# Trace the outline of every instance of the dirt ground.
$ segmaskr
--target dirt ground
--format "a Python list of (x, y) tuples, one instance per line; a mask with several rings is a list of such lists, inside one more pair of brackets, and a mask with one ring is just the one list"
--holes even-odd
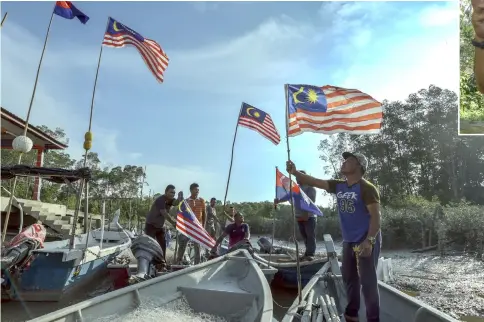
[(447, 256), (443, 258), (434, 254), (421, 255), (405, 253), (386, 255), (392, 258), (393, 269), (396, 280), (392, 285), (432, 306), (443, 311), (457, 319), (461, 319), (465, 321), (484, 321), (484, 261), (461, 255)]

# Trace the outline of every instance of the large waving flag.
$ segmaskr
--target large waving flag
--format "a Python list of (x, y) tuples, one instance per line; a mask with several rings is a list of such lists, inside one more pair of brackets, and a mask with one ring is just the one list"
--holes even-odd
[(54, 9), (54, 13), (57, 15), (66, 19), (70, 19), (77, 18), (81, 23), (86, 24), (89, 19), (90, 18), (78, 9), (69, 1), (57, 1), (55, 6)]
[(239, 117), (238, 124), (242, 126), (253, 130), (257, 132), (269, 140), (277, 146), (280, 142), (280, 136), (278, 132), (272, 119), (269, 114), (246, 103), (243, 103)]
[(103, 46), (120, 48), (129, 45), (136, 47), (136, 48), (142, 57), (147, 66), (159, 82), (162, 83), (164, 79), (164, 72), (168, 66), (169, 59), (158, 43), (153, 40), (145, 38), (138, 33), (121, 23), (111, 18), (109, 18), (108, 26), (106, 30), (103, 42)]
[(197, 219), (187, 202), (184, 199), (179, 206), (179, 210), (177, 215), (176, 224), (176, 229), (181, 233), (190, 239), (207, 249), (211, 249), (215, 246), (216, 242), (208, 233), (203, 227)]
[(329, 134), (341, 132), (347, 132), (351, 134), (375, 134), (380, 131), (383, 117), (382, 104), (374, 99), (370, 96), (356, 89), (347, 89), (328, 85), (321, 87), (306, 85), (287, 85), (289, 124), (289, 136), (295, 136), (307, 132)]
[[(297, 184), (293, 182), (292, 185), (292, 195), (294, 202), (294, 206), (299, 209), (310, 212), (318, 216), (323, 216), (322, 212)], [(290, 180), (276, 168), (276, 197), (280, 202), (289, 201), (290, 199)]]

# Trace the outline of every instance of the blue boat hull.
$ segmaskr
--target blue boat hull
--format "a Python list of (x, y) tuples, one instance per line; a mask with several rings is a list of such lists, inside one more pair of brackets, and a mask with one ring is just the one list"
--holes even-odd
[[(90, 287), (98, 278), (107, 274), (107, 265), (109, 261), (115, 257), (117, 253), (111, 254), (77, 266), (75, 260), (64, 262), (62, 261), (63, 253), (53, 253), (43, 252), (36, 253), (34, 259), (29, 267), (25, 269), (17, 280), (9, 280), (10, 283), (15, 285), (10, 285), (10, 299), (20, 301), (52, 301), (56, 302), (68, 298), (71, 294), (81, 292), (83, 287)], [(90, 288), (91, 292), (94, 289)]]
[[(295, 264), (293, 267), (276, 267), (278, 270), (271, 284), (272, 286), (290, 289), (297, 289), (298, 285), (297, 280), (297, 269)], [(314, 275), (321, 269), (325, 262), (317, 262), (317, 263), (301, 266), (301, 280), (302, 288), (304, 288)]]

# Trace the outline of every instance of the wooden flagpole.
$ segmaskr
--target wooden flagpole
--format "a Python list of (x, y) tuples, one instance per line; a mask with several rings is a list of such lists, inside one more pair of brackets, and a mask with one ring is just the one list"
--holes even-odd
[[(302, 301), (302, 293), (300, 265), (299, 252), (299, 246), (296, 237), (296, 219), (293, 199), (292, 182), (292, 176), (289, 172), (289, 183), (291, 207), (293, 218), (293, 236), (295, 245), (296, 253), (297, 275), (298, 291), (299, 305)], [(291, 161), (290, 155), (289, 134), (289, 105), (288, 88), (288, 84), (286, 84), (285, 87), (286, 111), (286, 137), (287, 153), (287, 157), (288, 161)]]
[[(103, 42), (101, 42), (101, 46), (99, 54), (97, 67), (95, 77), (92, 95), (91, 101), (89, 121), (88, 130), (85, 135), (84, 147), (85, 151), (83, 163), (83, 167), (86, 167), (89, 150), (92, 148), (92, 132), (91, 134), (93, 116), (94, 104), (94, 100), (95, 96), (98, 77), (102, 56), (103, 50)], [(84, 224), (84, 233), (88, 232), (87, 231), (88, 220), (87, 217), (87, 209), (85, 209)], [(81, 202), (80, 201), (80, 197), (75, 210), (80, 211)], [(109, 16), (108, 18), (105, 31), (103, 34), (103, 39), (109, 23)], [(81, 196), (82, 194), (83, 182), (81, 182), (80, 186)], [(86, 190), (85, 200), (89, 197), (87, 195), (88, 191)], [(72, 235), (71, 238), (71, 244), (75, 240)], [(78, 218), (74, 218), (75, 220)]]
[(238, 129), (239, 125), (239, 121), (243, 106), (242, 102), (240, 109), (239, 114), (237, 118), (237, 121), (234, 136), (231, 153), (231, 158), (230, 162), (228, 178), (226, 186), (226, 188), (223, 205), (223, 213), (226, 214), (225, 210), (226, 208), (226, 200), (227, 198), (230, 181), (234, 155), (234, 150)]
[(0, 28), (4, 26), (3, 25), (8, 15), (8, 12), (6, 12), (2, 19), (0, 24)]
[[(49, 36), (52, 23), (54, 15), (54, 11), (53, 9), (48, 26), (40, 59), (36, 74), (36, 76), (32, 93), (28, 109), (24, 127), (23, 136), (27, 135), (29, 122), (33, 103), (35, 96), (37, 86), (41, 67)], [(12, 206), (13, 198), (14, 197), (17, 183), (17, 176), (15, 176), (10, 197), (6, 216), (5, 217), (4, 226), (2, 234), (2, 244), (5, 240), (6, 234), (10, 215)], [(22, 159), (23, 153), (20, 153), (18, 159), (17, 164), (20, 164)], [(3, 18), (1, 23), (2, 27), (7, 16), (7, 12)]]

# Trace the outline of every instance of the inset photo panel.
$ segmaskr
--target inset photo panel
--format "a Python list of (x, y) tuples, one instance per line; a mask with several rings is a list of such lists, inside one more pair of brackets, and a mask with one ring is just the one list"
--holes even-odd
[(460, 5), (460, 99), (459, 122), (459, 135), (484, 135), (484, 0), (461, 0)]

